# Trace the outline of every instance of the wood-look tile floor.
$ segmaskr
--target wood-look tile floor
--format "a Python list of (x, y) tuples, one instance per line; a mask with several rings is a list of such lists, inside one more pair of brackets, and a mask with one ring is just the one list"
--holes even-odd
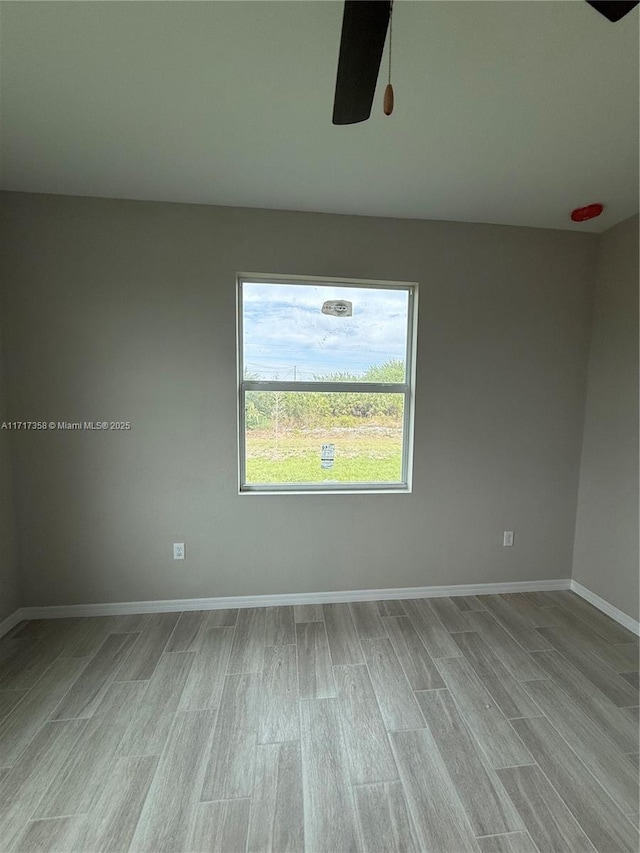
[(327, 851), (431, 851), (435, 853), (547, 853), (551, 851), (638, 851), (638, 639), (572, 593), (558, 592), (71, 619), (24, 622), (0, 640), (0, 851), (47, 851), (181, 853), (185, 851)]

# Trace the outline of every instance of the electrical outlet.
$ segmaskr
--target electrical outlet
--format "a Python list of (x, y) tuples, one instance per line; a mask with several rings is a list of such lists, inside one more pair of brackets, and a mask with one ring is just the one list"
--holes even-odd
[(173, 543), (173, 560), (185, 560), (185, 543)]
[(503, 538), (503, 547), (510, 547), (514, 545), (514, 531), (504, 531)]

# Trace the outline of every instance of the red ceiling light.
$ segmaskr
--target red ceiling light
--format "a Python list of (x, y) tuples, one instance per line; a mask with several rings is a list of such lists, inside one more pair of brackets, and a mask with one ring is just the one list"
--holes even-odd
[(575, 222), (581, 222), (589, 220), (599, 216), (603, 211), (603, 205), (599, 203), (594, 203), (583, 207), (574, 209), (571, 214), (571, 220)]

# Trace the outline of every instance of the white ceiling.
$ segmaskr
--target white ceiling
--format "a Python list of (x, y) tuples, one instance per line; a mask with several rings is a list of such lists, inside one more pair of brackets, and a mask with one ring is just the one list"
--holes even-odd
[[(342, 12), (341, 2), (2, 2), (2, 187), (12, 190), (480, 222), (601, 231), (638, 211), (638, 8), (616, 25), (608, 22), (584, 2), (396, 2), (394, 9), (393, 72), (397, 111), (387, 119), (381, 109), (385, 56), (372, 117), (367, 123), (337, 128), (331, 121)], [(572, 208), (597, 201), (606, 204), (605, 214), (589, 223), (575, 226), (568, 218)]]

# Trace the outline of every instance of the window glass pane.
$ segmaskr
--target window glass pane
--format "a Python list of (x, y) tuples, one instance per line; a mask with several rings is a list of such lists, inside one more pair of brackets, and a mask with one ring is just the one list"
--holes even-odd
[[(302, 381), (326, 380), (331, 381), (405, 382), (408, 316), (408, 291), (400, 288), (389, 289), (358, 287), (244, 282), (242, 287), (244, 379)], [(327, 314), (322, 311), (326, 302), (349, 302), (351, 313)], [(324, 310), (342, 310), (338, 307)]]
[(247, 485), (302, 483), (334, 484), (339, 483), (400, 483), (402, 478), (402, 456), (404, 395), (400, 393), (303, 392), (291, 391), (248, 391), (245, 396), (246, 481)]

